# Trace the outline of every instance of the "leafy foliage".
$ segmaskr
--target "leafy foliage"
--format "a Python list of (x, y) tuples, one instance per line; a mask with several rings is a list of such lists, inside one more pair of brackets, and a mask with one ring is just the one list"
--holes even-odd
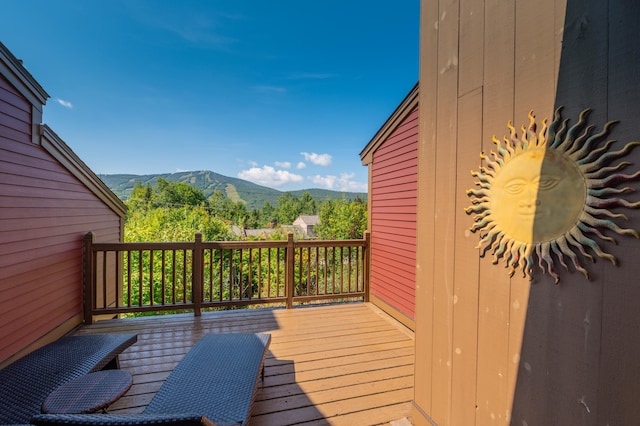
[(343, 199), (337, 200), (329, 200), (323, 203), (319, 213), (320, 219), (320, 223), (315, 227), (315, 231), (320, 239), (336, 240), (353, 239), (362, 239), (367, 227), (367, 203), (358, 199), (351, 201)]

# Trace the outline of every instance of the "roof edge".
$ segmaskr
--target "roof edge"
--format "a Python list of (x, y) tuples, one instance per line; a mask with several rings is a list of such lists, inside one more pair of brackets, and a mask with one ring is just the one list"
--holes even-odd
[(395, 128), (401, 123), (404, 118), (410, 114), (418, 103), (419, 83), (416, 83), (409, 93), (405, 97), (402, 101), (361, 152), (360, 156), (363, 166), (371, 163), (373, 153)]
[(45, 124), (40, 126), (41, 142), (41, 146), (62, 164), (71, 173), (77, 178), (92, 192), (112, 209), (117, 214), (121, 217), (125, 217), (127, 212), (127, 208), (123, 201), (84, 163), (62, 139), (48, 126)]
[(6, 77), (33, 105), (39, 104), (40, 110), (50, 96), (48, 94), (23, 65), (21, 60), (17, 59), (4, 44), (0, 41), (0, 68), (4, 68), (7, 72), (0, 73)]

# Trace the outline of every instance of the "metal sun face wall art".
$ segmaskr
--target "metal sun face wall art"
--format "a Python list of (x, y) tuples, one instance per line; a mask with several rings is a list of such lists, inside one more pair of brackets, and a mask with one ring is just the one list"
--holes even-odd
[(602, 250), (600, 241), (615, 242), (613, 238), (602, 233), (603, 229), (622, 235), (640, 236), (636, 230), (621, 228), (613, 219), (627, 219), (625, 215), (611, 212), (612, 207), (639, 208), (640, 202), (629, 202), (619, 196), (634, 191), (631, 187), (617, 187), (618, 184), (635, 180), (640, 177), (640, 171), (628, 175), (620, 172), (632, 163), (624, 161), (611, 164), (630, 152), (639, 142), (629, 142), (621, 150), (608, 152), (615, 140), (608, 140), (603, 144), (615, 122), (607, 122), (600, 132), (592, 134), (593, 125), (586, 126), (589, 109), (582, 111), (576, 124), (568, 128), (568, 118), (563, 121), (559, 107), (550, 126), (545, 119), (538, 134), (534, 113), (529, 112), (529, 126), (522, 126), (520, 138), (509, 121), (510, 135), (501, 141), (493, 137), (497, 152), (491, 151), (489, 155), (479, 154), (485, 165), (470, 173), (477, 178), (476, 188), (466, 191), (472, 205), (464, 210), (474, 216), (474, 224), (469, 230), (480, 233), (479, 249), (482, 257), (491, 250), (494, 265), (503, 260), (511, 276), (518, 269), (522, 269), (523, 275), (531, 280), (536, 259), (540, 269), (550, 274), (558, 284), (559, 278), (554, 265), (556, 260), (569, 271), (565, 257), (588, 279), (589, 274), (582, 264), (578, 254), (595, 262), (592, 254), (617, 264), (616, 257)]

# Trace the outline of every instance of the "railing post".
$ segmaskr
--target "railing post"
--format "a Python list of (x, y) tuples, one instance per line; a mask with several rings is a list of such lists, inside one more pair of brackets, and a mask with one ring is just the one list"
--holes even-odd
[(286, 308), (290, 310), (293, 306), (294, 285), (295, 265), (295, 258), (294, 235), (292, 231), (287, 234), (287, 244), (285, 266), (286, 276), (285, 274), (286, 294)]
[(84, 324), (92, 324), (93, 316), (92, 317), (95, 283), (94, 257), (92, 247), (95, 238), (93, 232), (89, 232), (85, 234), (83, 241), (83, 294)]
[(369, 284), (370, 270), (370, 266), (371, 262), (370, 257), (371, 233), (368, 229), (364, 234), (365, 243), (364, 247), (363, 260), (364, 263), (363, 268), (363, 289), (365, 294), (364, 297), (364, 302), (370, 302), (370, 288)]
[(192, 296), (194, 304), (194, 316), (201, 316), (202, 295), (203, 285), (203, 260), (202, 237), (202, 233), (198, 232), (195, 235), (195, 240), (193, 252), (192, 275)]

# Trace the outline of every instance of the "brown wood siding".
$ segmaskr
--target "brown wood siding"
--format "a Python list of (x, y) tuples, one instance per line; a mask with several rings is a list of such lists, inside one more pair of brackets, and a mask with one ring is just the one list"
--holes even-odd
[(0, 363), (82, 311), (82, 238), (87, 231), (94, 231), (100, 241), (120, 241), (121, 218), (45, 150), (32, 142), (32, 106), (5, 78), (0, 76), (0, 242), (0, 324)]
[(415, 316), (415, 264), (416, 225), (418, 109), (416, 106), (378, 147), (373, 154), (371, 168), (371, 192), (370, 196), (371, 210), (371, 263), (370, 286), (371, 294), (380, 299), (412, 321)]
[[(415, 408), (412, 419), (417, 426), (524, 424), (533, 425), (571, 425), (637, 424), (640, 414), (637, 397), (640, 393), (640, 340), (637, 335), (640, 319), (635, 301), (640, 299), (639, 239), (607, 233), (617, 244), (597, 240), (604, 250), (618, 258), (617, 266), (594, 255), (595, 263), (577, 254), (590, 273), (589, 281), (572, 268), (568, 272), (555, 260), (560, 282), (534, 268), (534, 282), (523, 278), (520, 270), (511, 278), (502, 263), (494, 265), (490, 254), (481, 259), (476, 248), (480, 236), (469, 231), (474, 219), (463, 211), (471, 203), (464, 191), (476, 187), (469, 171), (481, 167), (480, 152), (496, 151), (491, 139), (508, 134), (508, 120), (518, 129), (528, 123), (527, 112), (534, 110), (539, 127), (543, 118), (552, 119), (554, 110), (563, 105), (563, 116), (573, 126), (584, 108), (593, 109), (587, 121), (599, 131), (608, 120), (620, 120), (607, 139), (614, 140), (611, 153), (640, 138), (640, 85), (638, 81), (640, 53), (637, 23), (640, 19), (640, 3), (608, 0), (542, 0), (535, 2), (469, 0), (441, 2), (421, 1), (421, 47), (418, 214), (416, 320)], [(640, 211), (636, 209), (615, 209), (629, 217), (621, 226), (640, 231)], [(640, 149), (635, 149), (623, 158), (631, 164), (623, 173), (634, 173), (640, 165)], [(636, 190), (621, 198), (638, 201), (640, 182), (624, 184)]]

